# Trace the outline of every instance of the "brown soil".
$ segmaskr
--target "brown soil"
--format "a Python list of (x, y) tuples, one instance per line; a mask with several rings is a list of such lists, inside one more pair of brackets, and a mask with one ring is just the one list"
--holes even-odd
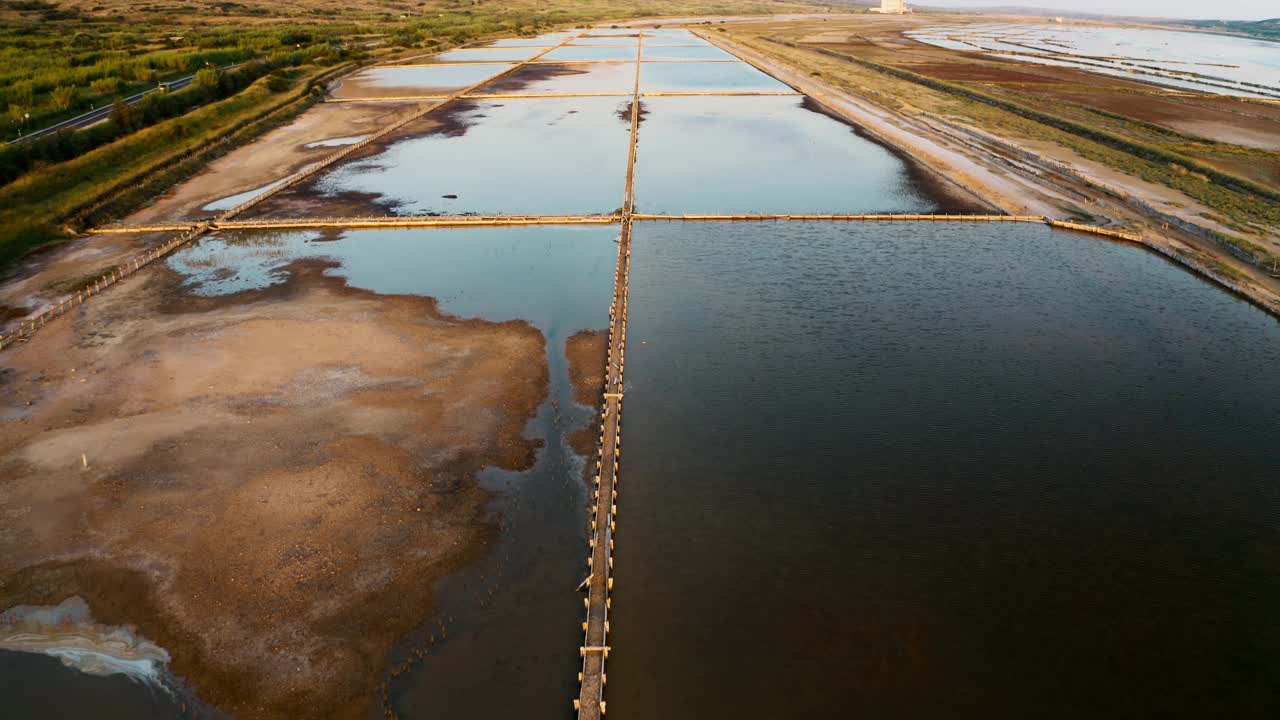
[(575, 402), (595, 409), (592, 420), (573, 434), (569, 440), (570, 445), (577, 454), (589, 457), (594, 451), (599, 431), (599, 413), (602, 397), (608, 337), (607, 331), (583, 330), (570, 337), (566, 344), (566, 353), (568, 358), (570, 379), (574, 389)]
[(1256, 111), (1256, 106), (1236, 101), (1233, 107), (1218, 100), (1169, 98), (1143, 94), (1109, 92), (1104, 89), (1096, 91), (1053, 91), (1050, 96), (1161, 125), (1188, 135), (1201, 137), (1221, 142), (1268, 149), (1280, 149), (1280, 117), (1271, 118)]
[(547, 393), (543, 335), (523, 322), (493, 323), (445, 316), (430, 298), (370, 294), (323, 275), (325, 264), (312, 260), (289, 266), (289, 283), (218, 299), (191, 297), (178, 292), (178, 278), (160, 266), (141, 274), (43, 330), (34, 342), (4, 352), (0, 414), (7, 427), (0, 441), (0, 606), (55, 603), (74, 593), (86, 598), (100, 623), (133, 625), (172, 654), (172, 670), (192, 683), (202, 700), (242, 718), (367, 717), (389, 648), (430, 614), (432, 583), (470, 558), (491, 530), (482, 518), (487, 496), (472, 480), (481, 467), (527, 468), (536, 446), (521, 431)]
[(316, 105), (293, 122), (215, 161), (195, 177), (160, 196), (157, 200), (127, 219), (129, 223), (208, 217), (217, 213), (201, 209), (219, 199), (256, 189), (293, 174), (304, 167), (342, 149), (340, 146), (307, 148), (306, 145), (330, 139), (372, 134), (421, 108), (421, 103), (327, 103)]
[(904, 69), (945, 80), (1009, 83), (1042, 83), (1055, 84), (1067, 82), (1064, 78), (1053, 77), (1048, 75), (1009, 69), (1005, 67), (975, 63), (971, 64), (953, 63), (917, 63), (901, 65)]

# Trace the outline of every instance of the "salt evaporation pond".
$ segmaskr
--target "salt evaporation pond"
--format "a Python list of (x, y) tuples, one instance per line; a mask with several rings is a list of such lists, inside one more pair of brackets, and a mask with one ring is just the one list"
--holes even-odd
[(896, 718), (1269, 717), (1280, 704), (1280, 573), (1280, 485), (1276, 484), (1280, 393), (1280, 324), (1258, 309), (1139, 248), (1027, 224), (640, 223), (633, 241), (623, 465), (608, 669), (609, 718), (891, 717)]
[(286, 281), (285, 266), (305, 258), (334, 262), (328, 274), (344, 278), (349, 285), (384, 293), (413, 293), (438, 298), (442, 312), (497, 321), (524, 319), (545, 334), (550, 381), (547, 399), (527, 427), (526, 435), (544, 440), (534, 467), (523, 473), (485, 470), (478, 481), (496, 494), (490, 520), (501, 529), (478, 562), (437, 585), (435, 606), (422, 619), (426, 635), (445, 622), (447, 638), (432, 646), (430, 658), (391, 686), (393, 703), (401, 717), (466, 718), (561, 718), (574, 689), (581, 601), (573, 589), (581, 579), (587, 500), (582, 459), (568, 447), (567, 437), (588, 421), (591, 412), (575, 403), (564, 352), (566, 339), (580, 330), (606, 330), (617, 256), (616, 226), (343, 231), (336, 239), (317, 231), (236, 233), (206, 239), (173, 255), (168, 266), (188, 276), (192, 293), (221, 296)]
[(1040, 64), (1075, 67), (1103, 74), (1226, 95), (1280, 97), (1280, 44), (1265, 40), (1203, 33), (1127, 27), (1123, 28), (1093, 25), (978, 24), (932, 28), (905, 33), (920, 42), (950, 49), (1001, 53), (999, 57)]

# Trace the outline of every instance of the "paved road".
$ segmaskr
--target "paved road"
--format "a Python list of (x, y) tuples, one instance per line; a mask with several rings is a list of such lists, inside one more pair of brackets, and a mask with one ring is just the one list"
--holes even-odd
[[(24, 135), (7, 143), (14, 144), (25, 142), (52, 134), (64, 129), (80, 129), (107, 120), (112, 110), (112, 104), (108, 104), (91, 111), (33, 132)], [(124, 98), (124, 102), (128, 104), (136, 104), (150, 94), (164, 90), (173, 91), (180, 90), (190, 85), (197, 75), (193, 74)], [(234, 70), (245, 63), (220, 68), (224, 72)]]

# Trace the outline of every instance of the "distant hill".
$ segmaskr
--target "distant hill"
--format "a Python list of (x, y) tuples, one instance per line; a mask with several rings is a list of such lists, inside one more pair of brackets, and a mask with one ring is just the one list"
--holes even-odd
[(1274, 18), (1260, 21), (1228, 21), (1212, 20), (1182, 21), (1177, 24), (1209, 30), (1218, 30), (1247, 35), (1260, 38), (1280, 41), (1280, 18)]

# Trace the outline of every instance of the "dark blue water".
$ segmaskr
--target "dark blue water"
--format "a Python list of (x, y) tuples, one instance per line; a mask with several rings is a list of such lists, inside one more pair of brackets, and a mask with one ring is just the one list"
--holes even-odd
[(167, 690), (131, 681), (122, 676), (92, 676), (64, 666), (58, 659), (43, 655), (0, 650), (0, 717), (20, 720), (140, 720), (145, 719), (174, 720), (193, 716), (183, 699)]
[(1280, 713), (1280, 328), (1274, 318), (1143, 250), (1031, 225), (902, 224), (638, 224), (633, 246), (624, 445), (608, 689), (610, 719), (665, 718), (1271, 718)]

